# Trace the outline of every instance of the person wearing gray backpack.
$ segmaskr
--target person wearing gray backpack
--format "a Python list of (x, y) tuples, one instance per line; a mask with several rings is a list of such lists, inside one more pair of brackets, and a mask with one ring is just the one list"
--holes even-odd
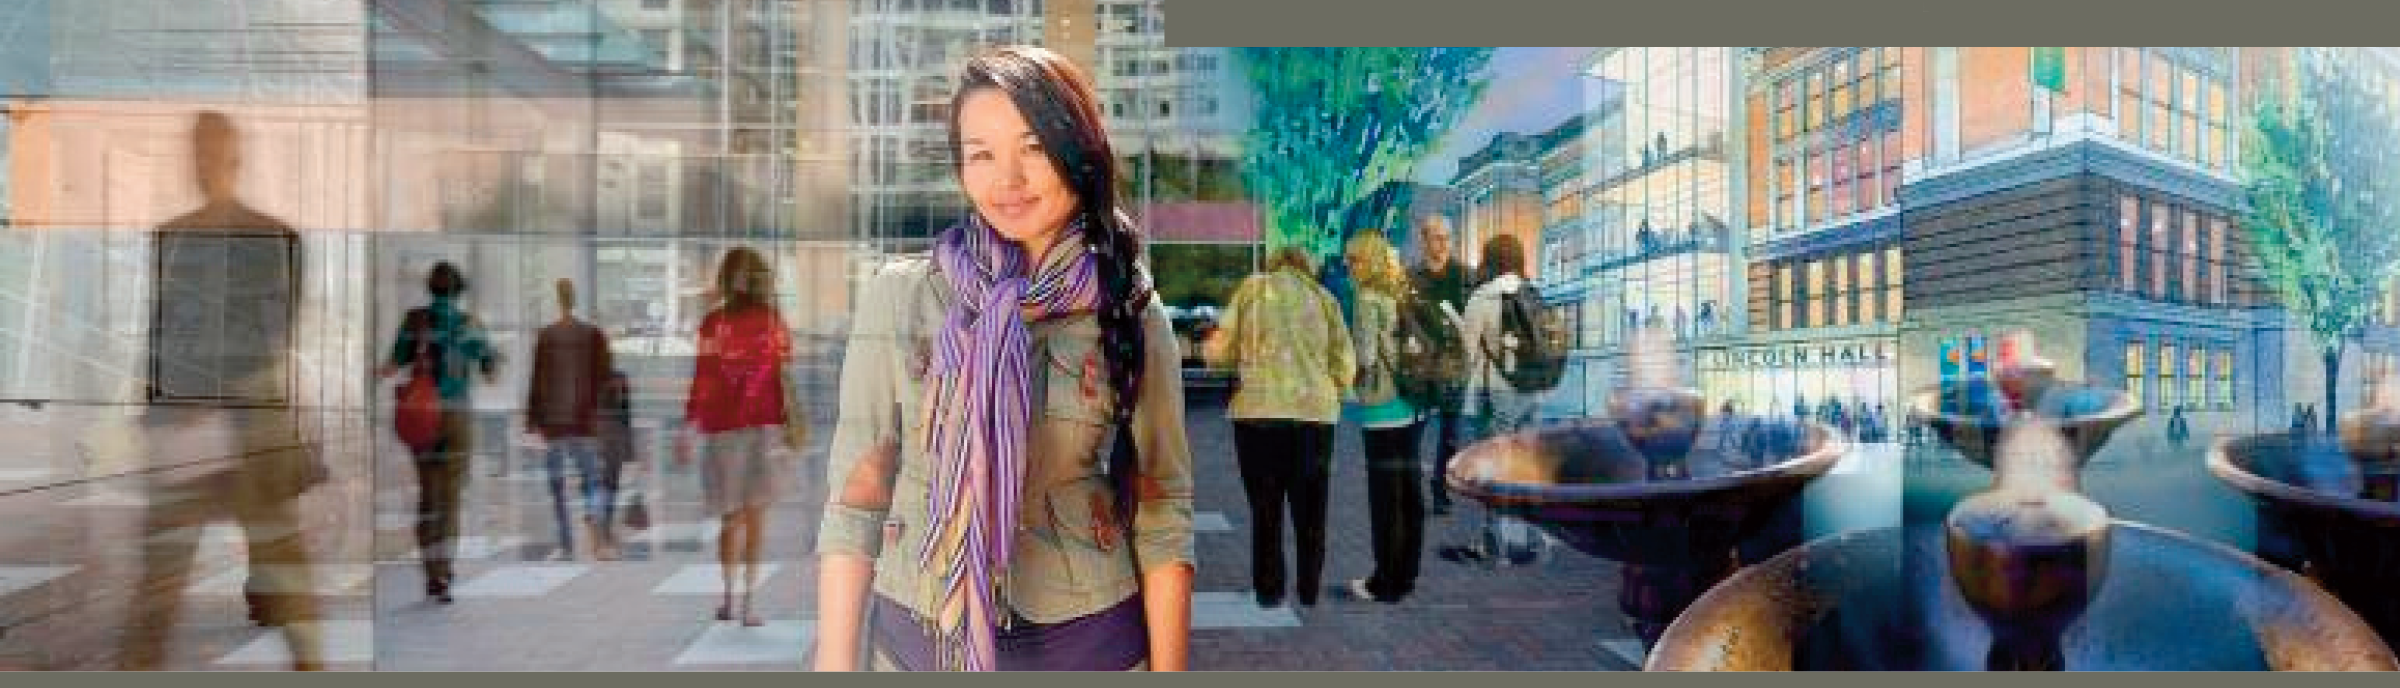
[[(1482, 252), (1488, 279), (1469, 296), (1462, 333), (1470, 363), (1461, 415), (1474, 419), (1475, 437), (1483, 439), (1520, 430), (1531, 424), (1539, 396), (1557, 385), (1564, 355), (1555, 326), (1538, 310), (1538, 293), (1524, 276), (1525, 250), (1517, 237), (1502, 234), (1487, 241)], [(1446, 560), (1496, 562), (1504, 559), (1513, 565), (1529, 565), (1540, 555), (1541, 536), (1521, 520), (1486, 512), (1476, 541), (1442, 547), (1437, 553)]]

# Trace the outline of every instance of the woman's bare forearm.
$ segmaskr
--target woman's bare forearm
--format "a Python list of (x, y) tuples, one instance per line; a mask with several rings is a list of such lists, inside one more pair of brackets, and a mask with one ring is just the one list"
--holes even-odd
[(814, 665), (817, 671), (858, 671), (865, 608), (873, 576), (873, 559), (862, 554), (822, 554), (819, 564), (818, 603), (819, 614)]

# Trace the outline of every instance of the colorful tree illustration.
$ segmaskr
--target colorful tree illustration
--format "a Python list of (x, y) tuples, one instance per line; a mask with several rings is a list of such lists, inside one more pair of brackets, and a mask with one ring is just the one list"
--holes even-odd
[(1346, 226), (1355, 204), (1365, 200), (1387, 181), (1406, 179), (1433, 144), (1456, 123), (1485, 90), (1492, 48), (1246, 48), (1238, 50), (1256, 99), (1243, 157), (1249, 192), (1265, 209), (1269, 245), (1301, 244), (1320, 256), (1330, 254), (1352, 228)]

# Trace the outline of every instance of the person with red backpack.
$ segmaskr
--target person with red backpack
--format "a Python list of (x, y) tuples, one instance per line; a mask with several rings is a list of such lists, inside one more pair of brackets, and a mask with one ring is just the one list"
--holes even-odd
[[(479, 321), (458, 306), (459, 297), (468, 287), (462, 271), (446, 260), (431, 267), (426, 283), (431, 303), (406, 313), (387, 362), (378, 372), (378, 378), (389, 378), (407, 369), (413, 378), (403, 386), (399, 423), (404, 442), (409, 444), (420, 487), (416, 530), (429, 599), (441, 604), (451, 603), (450, 589), (455, 577), (450, 554), (457, 532), (459, 504), (474, 443), (470, 367), (477, 368), (487, 383), (495, 378), (498, 360)], [(409, 390), (431, 387), (437, 398), (438, 423), (428, 436), (411, 431)]]

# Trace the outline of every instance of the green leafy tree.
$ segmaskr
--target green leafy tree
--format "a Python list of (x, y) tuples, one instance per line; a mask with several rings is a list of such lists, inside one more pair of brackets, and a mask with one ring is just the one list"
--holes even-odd
[(2325, 365), (2323, 419), (2328, 433), (2335, 429), (2340, 360), (2349, 342), (2364, 334), (2380, 289), (2400, 262), (2400, 121), (2353, 65), (2321, 53), (2303, 55), (2289, 99), (2267, 98), (2256, 110), (2252, 129), (2246, 133), (2244, 155), (2246, 209), (2241, 223), (2260, 257), (2266, 279), (2281, 296), (2293, 318), (2310, 332)]
[(1319, 255), (1331, 254), (1352, 228), (1344, 226), (1353, 207), (1388, 181), (1410, 178), (1415, 165), (1481, 96), (1487, 84), (1492, 48), (1244, 48), (1239, 51), (1255, 100), (1244, 155), (1248, 191), (1266, 210), (1268, 244), (1301, 244)]

